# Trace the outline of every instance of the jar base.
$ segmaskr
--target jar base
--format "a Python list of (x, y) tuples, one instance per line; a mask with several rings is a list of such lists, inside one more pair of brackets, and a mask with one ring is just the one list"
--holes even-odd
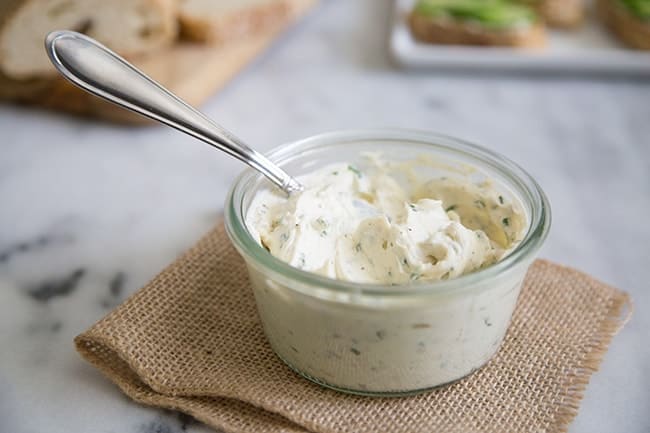
[(472, 370), (467, 374), (459, 378), (440, 384), (429, 387), (412, 390), (398, 391), (377, 391), (361, 390), (346, 388), (331, 384), (308, 374), (302, 371), (294, 366), (280, 355), (274, 351), (283, 363), (289, 367), (293, 371), (302, 377), (312, 382), (329, 389), (346, 394), (369, 397), (384, 398), (393, 398), (413, 396), (429, 392), (449, 386), (461, 381), (470, 376), (482, 368), (486, 364)]

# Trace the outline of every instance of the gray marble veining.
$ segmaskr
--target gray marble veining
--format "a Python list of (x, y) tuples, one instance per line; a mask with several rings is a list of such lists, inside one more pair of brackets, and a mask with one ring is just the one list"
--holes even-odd
[[(578, 268), (632, 293), (637, 311), (627, 327), (614, 340), (600, 371), (594, 375), (571, 433), (617, 432), (640, 433), (650, 431), (650, 375), (649, 315), (650, 299), (650, 82), (584, 80), (579, 77), (538, 78), (472, 74), (427, 74), (396, 70), (386, 57), (386, 30), (390, 5), (388, 1), (337, 1), (327, 1), (242, 73), (205, 107), (206, 112), (258, 149), (267, 150), (280, 143), (332, 129), (389, 126), (434, 130), (479, 142), (510, 157), (532, 173), (548, 193), (554, 211), (554, 227), (541, 256)], [(197, 432), (210, 430), (180, 415), (134, 405), (74, 352), (71, 339), (132, 293), (205, 232), (220, 214), (227, 187), (243, 165), (173, 131), (156, 127), (137, 129), (81, 120), (9, 106), (0, 106), (0, 212), (0, 431), (16, 433), (46, 432)]]

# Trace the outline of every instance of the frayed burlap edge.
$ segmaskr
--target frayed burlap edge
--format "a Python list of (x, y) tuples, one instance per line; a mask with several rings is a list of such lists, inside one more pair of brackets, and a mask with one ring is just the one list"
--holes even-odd
[[(612, 340), (631, 319), (634, 309), (634, 305), (631, 298), (627, 293), (606, 285), (611, 290), (620, 294), (614, 299), (612, 305), (601, 325), (599, 330), (588, 344), (590, 349), (581, 368), (576, 372), (567, 375), (573, 379), (572, 383), (573, 387), (568, 389), (565, 403), (560, 407), (556, 419), (557, 433), (567, 433), (570, 425), (577, 415), (591, 376), (598, 371), (605, 355)], [(556, 266), (571, 272), (579, 272), (586, 278), (595, 281), (595, 279), (573, 268), (561, 265), (542, 259), (536, 261)]]

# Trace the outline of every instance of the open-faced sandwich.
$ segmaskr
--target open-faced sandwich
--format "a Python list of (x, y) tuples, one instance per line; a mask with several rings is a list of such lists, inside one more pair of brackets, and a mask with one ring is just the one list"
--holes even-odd
[(428, 43), (519, 47), (534, 48), (544, 46), (546, 41), (544, 25), (531, 7), (509, 0), (418, 0), (409, 17), (409, 25), (415, 38)]
[(581, 25), (585, 16), (585, 0), (520, 0), (536, 10), (550, 27), (564, 28), (568, 29), (577, 27)]
[(650, 0), (598, 0), (598, 11), (601, 18), (615, 35), (626, 45), (633, 48), (645, 50), (650, 50)]

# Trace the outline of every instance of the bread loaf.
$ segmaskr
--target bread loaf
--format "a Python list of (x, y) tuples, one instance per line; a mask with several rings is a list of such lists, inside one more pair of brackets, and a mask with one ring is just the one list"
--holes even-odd
[(288, 20), (292, 12), (292, 5), (290, 0), (222, 0), (218, 1), (208, 0), (179, 0), (179, 18), (181, 26), (181, 33), (184, 38), (195, 41), (217, 44), (239, 39), (267, 32), (279, 27)]
[(80, 31), (98, 40), (122, 55), (129, 56), (141, 54), (172, 43), (177, 35), (176, 0), (1, 0), (0, 5), (0, 70), (6, 77), (14, 79), (26, 79), (53, 76), (55, 73), (44, 50), (44, 39), (47, 33), (53, 30), (64, 29)]

